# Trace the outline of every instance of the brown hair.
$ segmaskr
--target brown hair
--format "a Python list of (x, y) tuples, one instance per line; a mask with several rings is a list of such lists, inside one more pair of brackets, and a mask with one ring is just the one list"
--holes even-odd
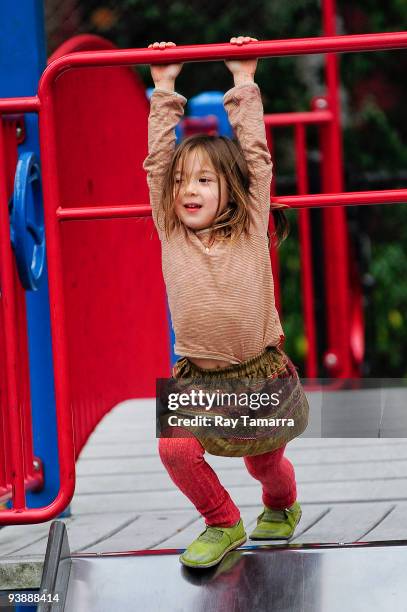
[[(175, 182), (175, 171), (180, 166), (182, 175), (187, 156), (194, 151), (204, 151), (207, 155), (214, 168), (217, 178), (219, 193), (218, 207), (215, 218), (210, 228), (211, 234), (210, 243), (217, 239), (234, 241), (243, 233), (248, 233), (250, 221), (248, 195), (250, 184), (249, 168), (240, 145), (237, 141), (223, 136), (215, 136), (204, 134), (197, 134), (189, 137), (182, 141), (176, 148), (164, 178), (160, 210), (162, 211), (164, 229), (168, 240), (175, 227), (182, 227), (187, 235), (184, 225), (175, 213), (174, 206), (174, 201), (179, 189)], [(278, 209), (287, 207), (282, 205), (277, 205), (272, 209), (275, 230), (272, 235), (273, 243), (277, 246), (287, 237), (289, 230), (288, 221), (283, 211)], [(229, 202), (227, 208), (219, 215), (219, 209), (221, 197), (221, 174), (225, 178), (229, 195)], [(270, 235), (268, 231), (269, 244), (270, 246)]]

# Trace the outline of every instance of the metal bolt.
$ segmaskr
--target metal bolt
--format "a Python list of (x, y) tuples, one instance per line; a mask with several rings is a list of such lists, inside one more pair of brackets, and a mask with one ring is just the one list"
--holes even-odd
[(327, 108), (328, 104), (327, 105), (327, 100), (323, 98), (317, 98), (315, 102), (316, 107), (320, 109), (322, 109)]
[(35, 459), (33, 461), (33, 466), (35, 471), (40, 471), (41, 466), (39, 460)]
[(23, 130), (21, 126), (19, 125), (17, 125), (16, 130), (16, 134), (17, 138), (20, 138), (23, 134)]
[(337, 356), (333, 353), (327, 353), (325, 357), (325, 365), (328, 367), (333, 367), (337, 365), (338, 361), (338, 360)]

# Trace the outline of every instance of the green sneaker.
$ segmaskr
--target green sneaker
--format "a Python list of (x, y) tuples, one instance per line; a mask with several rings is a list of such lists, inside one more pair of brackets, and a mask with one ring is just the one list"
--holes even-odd
[(249, 537), (254, 540), (273, 539), (289, 539), (293, 536), (296, 526), (301, 518), (302, 512), (300, 505), (296, 500), (292, 506), (283, 510), (274, 510), (264, 506), (264, 510), (258, 517), (256, 527)]
[(237, 548), (241, 545), (245, 543), (247, 538), (244, 529), (242, 520), (241, 518), (237, 524), (229, 528), (207, 526), (205, 530), (188, 547), (180, 557), (181, 563), (189, 567), (208, 568), (218, 564), (228, 552)]

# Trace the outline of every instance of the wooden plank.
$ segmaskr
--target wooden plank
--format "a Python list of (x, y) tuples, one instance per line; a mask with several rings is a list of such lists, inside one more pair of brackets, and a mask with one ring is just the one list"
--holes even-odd
[(164, 467), (157, 453), (157, 456), (139, 457), (134, 457), (128, 458), (124, 457), (113, 459), (107, 459), (101, 458), (93, 460), (79, 461), (77, 464), (77, 474), (78, 478), (85, 478), (97, 474), (121, 474), (140, 472), (147, 473), (161, 471)]
[(304, 464), (307, 463), (347, 462), (360, 461), (384, 461), (396, 459), (407, 459), (407, 444), (401, 444), (397, 445), (391, 444), (382, 444), (380, 440), (377, 440), (377, 444), (373, 444), (359, 447), (356, 440), (354, 446), (346, 449), (338, 448), (326, 448), (316, 449), (311, 448), (306, 451), (306, 456), (304, 449), (295, 448), (289, 445), (287, 447), (286, 456), (296, 462)]
[(165, 512), (153, 513), (153, 512), (140, 515), (138, 519), (112, 536), (95, 545), (82, 548), (88, 552), (112, 552), (134, 550), (141, 550), (159, 547), (160, 548), (167, 548), (162, 543), (176, 534), (181, 533), (192, 523), (196, 523), (199, 517), (194, 507), (193, 510), (176, 512), (169, 514)]
[[(91, 515), (75, 516), (64, 519), (68, 534), (68, 539), (71, 552), (76, 552), (95, 545), (99, 542), (111, 537), (118, 531), (119, 531), (138, 519), (138, 515), (130, 512), (124, 512), (120, 513), (108, 513), (98, 514), (96, 517)], [(20, 555), (45, 555), (47, 542), (48, 532), (44, 538), (28, 545), (18, 551)]]
[(16, 525), (4, 526), (0, 531), (0, 558), (13, 555), (17, 555), (21, 549), (36, 542), (48, 537), (49, 530), (51, 522), (29, 525)]
[(81, 459), (116, 457), (132, 457), (154, 455), (157, 453), (157, 444), (153, 445), (151, 441), (140, 441), (132, 443), (124, 443), (120, 445), (100, 444), (96, 445), (90, 444), (84, 448), (81, 454)]
[(388, 540), (407, 539), (406, 514), (407, 516), (407, 502), (399, 502), (392, 506), (392, 510), (384, 517), (380, 523), (371, 530), (363, 540), (373, 541)]
[[(312, 447), (305, 449), (288, 444), (285, 455), (289, 458), (300, 463), (317, 463), (349, 461), (359, 461), (403, 459), (407, 459), (407, 444), (383, 444), (381, 440), (377, 440), (377, 443), (361, 446), (355, 444), (345, 449), (338, 447), (324, 447), (320, 448)], [(110, 446), (109, 444), (90, 445), (81, 455), (80, 460), (111, 459), (125, 457), (129, 458), (145, 456), (156, 456), (158, 452), (156, 445), (146, 442), (138, 444), (126, 444)], [(206, 458), (213, 465), (221, 466), (225, 461), (229, 463), (242, 461), (242, 458), (230, 457), (219, 457), (206, 453)]]
[[(306, 531), (302, 530), (292, 541), (300, 543), (333, 542), (353, 542), (361, 539), (365, 540), (364, 536), (371, 528), (382, 520), (394, 506), (386, 502), (387, 503), (361, 504), (342, 504), (330, 507), (328, 512), (326, 513)], [(303, 527), (303, 522), (301, 518), (299, 529)], [(370, 534), (366, 541), (371, 539)]]
[(124, 507), (127, 511), (140, 513), (148, 511), (179, 510), (189, 510), (193, 507), (187, 498), (179, 491), (174, 488), (172, 491), (153, 491), (147, 494), (130, 492), (118, 493), (112, 494), (108, 493), (96, 495), (75, 495), (72, 502), (72, 512), (76, 514), (103, 513), (108, 506), (110, 512), (120, 512)]
[[(361, 481), (392, 480), (396, 488), (398, 486), (396, 481), (405, 479), (407, 472), (407, 461), (396, 462), (374, 465), (356, 464), (358, 463), (314, 466), (295, 466), (297, 487), (305, 484), (326, 483), (341, 482), (346, 484), (355, 481)], [(139, 491), (171, 490), (175, 485), (161, 464), (156, 471), (152, 472), (129, 470), (129, 473), (108, 474), (102, 473), (77, 477), (76, 495), (110, 492)], [(244, 466), (235, 466), (230, 469), (223, 468), (217, 469), (217, 474), (222, 484), (227, 488), (234, 486), (247, 486), (255, 487), (261, 484), (247, 472)]]
[[(390, 481), (383, 479), (372, 481), (359, 480), (350, 482), (304, 483), (298, 489), (298, 498), (300, 502), (325, 504), (349, 502), (388, 501), (407, 500), (407, 478), (402, 480)], [(190, 503), (174, 486), (174, 490), (152, 491), (145, 493), (136, 492), (110, 493), (85, 495), (76, 495), (72, 503), (73, 512), (81, 514), (97, 512), (107, 504), (112, 512), (120, 511), (124, 508), (136, 512), (170, 509), (176, 510), (190, 507)], [(260, 492), (260, 486), (257, 491), (253, 486), (242, 485), (227, 488), (236, 505), (248, 506), (258, 503)]]
[[(132, 473), (141, 469), (145, 472), (152, 472), (164, 469), (157, 451), (156, 453), (148, 456), (107, 458), (101, 457), (89, 459), (81, 457), (77, 464), (77, 476), (93, 475), (99, 473), (103, 474), (124, 473)], [(362, 458), (352, 461), (347, 460), (349, 447), (340, 447), (332, 444), (332, 450), (342, 451), (329, 459), (325, 458), (321, 468), (332, 469), (348, 469), (351, 475), (355, 469), (365, 470), (370, 464), (372, 470), (380, 470), (383, 458)], [(315, 448), (307, 449), (302, 447), (300, 452), (292, 453), (293, 443), (288, 446), (286, 454), (293, 462), (296, 469), (303, 467), (311, 471), (318, 468), (320, 464), (319, 458), (315, 456)], [(405, 455), (404, 450), (406, 443), (403, 439), (402, 443), (391, 445), (385, 444), (386, 449), (392, 448), (392, 458), (386, 461), (386, 468), (394, 475), (402, 475), (405, 468), (406, 459), (399, 455)], [(242, 460), (238, 458), (216, 458), (206, 453), (205, 458), (210, 464), (218, 468), (227, 469), (239, 469), (242, 464)], [(375, 445), (370, 445), (375, 449), (384, 448), (381, 440)], [(310, 449), (314, 454), (311, 461)], [(353, 447), (356, 442), (352, 442)]]

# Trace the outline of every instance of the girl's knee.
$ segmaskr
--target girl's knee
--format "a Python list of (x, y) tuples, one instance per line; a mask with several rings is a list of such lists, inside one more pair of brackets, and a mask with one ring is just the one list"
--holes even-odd
[(187, 463), (196, 462), (202, 460), (204, 452), (204, 449), (200, 443), (196, 438), (165, 438), (163, 437), (159, 439), (158, 449), (160, 457), (165, 466), (165, 464), (169, 463), (173, 469), (180, 465), (184, 465)]
[(244, 457), (244, 461), (249, 474), (253, 477), (260, 480), (263, 478), (274, 469), (278, 468), (283, 458), (285, 447), (284, 446), (272, 451), (259, 455)]
[(244, 461), (247, 469), (249, 473), (252, 477), (257, 479), (261, 479), (264, 468), (259, 463), (254, 460), (254, 457), (244, 457)]

